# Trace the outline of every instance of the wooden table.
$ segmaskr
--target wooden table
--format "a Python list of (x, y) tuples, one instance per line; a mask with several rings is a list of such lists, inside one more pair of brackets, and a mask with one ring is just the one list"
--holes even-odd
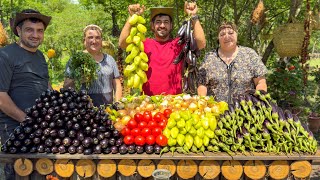
[(54, 159), (155, 159), (153, 160), (161, 159), (182, 160), (180, 159), (193, 160), (303, 160), (320, 161), (320, 148), (315, 155), (301, 154), (295, 153), (291, 155), (287, 155), (283, 153), (278, 154), (260, 153), (252, 153), (240, 154), (233, 156), (231, 156), (226, 153), (220, 152), (216, 153), (210, 152), (206, 152), (203, 154), (197, 154), (193, 153), (187, 154), (182, 154), (175, 152), (172, 156), (172, 153), (165, 153), (161, 156), (156, 154), (145, 154), (147, 153), (139, 154), (127, 154), (123, 155), (119, 154), (94, 154), (90, 155), (76, 154), (52, 154), (40, 153), (18, 154), (14, 154), (0, 153), (0, 159), (16, 159), (20, 158), (37, 159), (43, 158)]
[[(119, 154), (94, 154), (90, 155), (76, 154), (48, 154), (44, 153), (24, 154), (10, 154), (0, 153), (0, 161), (13, 162), (18, 159), (29, 159), (34, 163), (39, 159), (46, 158), (51, 160), (54, 162), (58, 160), (68, 159), (74, 162), (74, 165), (77, 161), (85, 159), (90, 160), (97, 164), (100, 160), (108, 160), (110, 159), (115, 161), (118, 166), (119, 161), (126, 160), (133, 160), (137, 165), (140, 160), (152, 160), (156, 166), (160, 161), (165, 159), (173, 161), (176, 166), (182, 160), (189, 160), (194, 161), (197, 166), (204, 160), (213, 160), (219, 163), (221, 166), (223, 162), (235, 160), (241, 162), (244, 166), (244, 163), (251, 160), (254, 161), (260, 160), (268, 167), (272, 162), (281, 160), (286, 161), (290, 164), (294, 162), (301, 161), (307, 161), (314, 165), (320, 165), (320, 148), (315, 155), (301, 154), (296, 153), (288, 155), (282, 153), (278, 154), (260, 153), (253, 153), (239, 154), (231, 156), (226, 153), (216, 153), (208, 152), (197, 154), (193, 153), (187, 154), (180, 154), (176, 152), (174, 154), (170, 153), (164, 153), (163, 155), (149, 154), (127, 154), (123, 155)], [(39, 176), (39, 174), (34, 175), (34, 173), (28, 177), (21, 177), (17, 179), (21, 179), (26, 180), (31, 179), (45, 179), (45, 176)], [(107, 178), (114, 180), (119, 179), (119, 171), (111, 178)], [(69, 180), (80, 179), (75, 172)], [(100, 177), (96, 173), (96, 175), (90, 179), (105, 179)], [(198, 173), (195, 177), (190, 179), (199, 179), (203, 178)], [(170, 179), (182, 179), (175, 172), (174, 178)], [(122, 180), (129, 179), (133, 177), (124, 177), (120, 175)], [(134, 178), (139, 179), (147, 179), (142, 177), (137, 178), (138, 173), (136, 173)], [(217, 179), (221, 179), (221, 176)], [(53, 174), (56, 175), (54, 171)], [(32, 172), (36, 172), (35, 170)]]

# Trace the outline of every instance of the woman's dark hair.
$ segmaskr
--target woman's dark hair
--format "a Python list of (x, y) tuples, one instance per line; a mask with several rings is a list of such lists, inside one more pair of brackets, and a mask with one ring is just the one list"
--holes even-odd
[(218, 33), (219, 32), (224, 29), (226, 28), (230, 28), (234, 30), (235, 32), (239, 31), (237, 29), (237, 27), (233, 22), (227, 21), (223, 21), (220, 25), (218, 29), (219, 29)]

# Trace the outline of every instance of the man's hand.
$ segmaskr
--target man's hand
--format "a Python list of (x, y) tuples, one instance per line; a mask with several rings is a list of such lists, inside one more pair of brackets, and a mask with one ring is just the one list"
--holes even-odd
[(18, 108), (14, 102), (13, 102), (11, 98), (7, 93), (8, 92), (0, 92), (0, 110), (7, 115), (12, 118), (19, 122), (20, 122), (24, 121), (26, 114), (22, 110)]
[(192, 15), (196, 15), (198, 10), (196, 3), (197, 2), (190, 2), (190, 3), (186, 1), (185, 0), (184, 9), (185, 13), (192, 16)]
[(133, 14), (141, 15), (144, 11), (145, 9), (145, 7), (143, 4), (142, 6), (139, 4), (133, 4), (128, 6), (128, 10), (131, 17)]

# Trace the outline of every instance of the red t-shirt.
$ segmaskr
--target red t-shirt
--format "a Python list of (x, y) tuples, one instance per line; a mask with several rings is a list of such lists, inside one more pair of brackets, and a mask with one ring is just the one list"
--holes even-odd
[(183, 46), (177, 44), (179, 38), (172, 39), (165, 42), (159, 42), (153, 39), (147, 38), (144, 42), (144, 48), (145, 52), (148, 56), (149, 60), (148, 64), (149, 68), (147, 72), (148, 81), (143, 85), (143, 90), (146, 95), (171, 94), (177, 94), (182, 93), (182, 60), (178, 65), (173, 64), (174, 59), (178, 56)]

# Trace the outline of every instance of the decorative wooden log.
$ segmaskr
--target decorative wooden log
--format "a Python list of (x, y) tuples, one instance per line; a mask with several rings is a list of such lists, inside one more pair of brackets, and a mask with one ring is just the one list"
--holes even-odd
[(68, 177), (72, 176), (72, 175), (74, 171), (74, 165), (72, 161), (67, 159), (58, 159), (54, 164), (54, 168), (56, 173), (61, 177), (67, 178)]
[(153, 161), (148, 159), (142, 159), (144, 160), (140, 160), (138, 164), (137, 170), (138, 172), (141, 176), (146, 178), (152, 176), (152, 174), (155, 169), (155, 165)]
[(47, 175), (53, 172), (53, 164), (52, 160), (51, 160), (47, 158), (40, 158), (42, 159), (38, 159), (35, 165), (35, 168), (39, 174), (43, 175)]
[(174, 161), (168, 159), (164, 159), (160, 161), (159, 162), (157, 165), (157, 169), (165, 169), (170, 171), (172, 177), (175, 173), (177, 168), (175, 163), (174, 162)]
[(311, 175), (312, 169), (312, 165), (307, 161), (297, 161), (293, 162), (290, 166), (290, 167), (292, 175), (296, 178), (306, 178)]
[(14, 169), (16, 173), (20, 176), (27, 176), (31, 174), (33, 170), (33, 165), (31, 160), (27, 159), (20, 158), (18, 159), (14, 162)]
[(92, 177), (96, 171), (96, 165), (92, 160), (88, 159), (81, 159), (83, 160), (78, 160), (75, 167), (76, 171), (79, 175), (79, 176), (84, 177)]
[(244, 166), (244, 171), (245, 175), (251, 179), (261, 179), (265, 176), (266, 172), (267, 169), (265, 165), (262, 161), (258, 160), (254, 161), (250, 160), (246, 162)]
[(197, 164), (192, 160), (181, 160), (178, 162), (177, 169), (177, 173), (181, 178), (186, 179), (192, 178), (197, 174), (198, 168)]
[(286, 161), (282, 161), (278, 160), (280, 161), (273, 161), (270, 165), (268, 169), (269, 176), (274, 179), (279, 180), (286, 178), (289, 174), (289, 163)]
[(118, 165), (118, 171), (124, 176), (129, 176), (133, 175), (136, 171), (136, 165), (135, 161), (134, 161), (130, 159), (124, 159), (120, 160), (120, 161)]
[(110, 160), (104, 159), (106, 160), (100, 160), (98, 164), (97, 165), (97, 171), (99, 175), (105, 178), (108, 178), (113, 176), (116, 172), (116, 167), (117, 169), (116, 162), (114, 160)]
[(199, 172), (201, 176), (205, 179), (213, 179), (217, 177), (220, 173), (220, 165), (217, 161), (209, 160), (203, 160), (205, 161), (201, 161), (201, 163), (199, 165)]
[(243, 173), (243, 167), (239, 161), (231, 160), (233, 161), (224, 161), (221, 168), (222, 175), (227, 179), (230, 180), (236, 180), (240, 179)]

